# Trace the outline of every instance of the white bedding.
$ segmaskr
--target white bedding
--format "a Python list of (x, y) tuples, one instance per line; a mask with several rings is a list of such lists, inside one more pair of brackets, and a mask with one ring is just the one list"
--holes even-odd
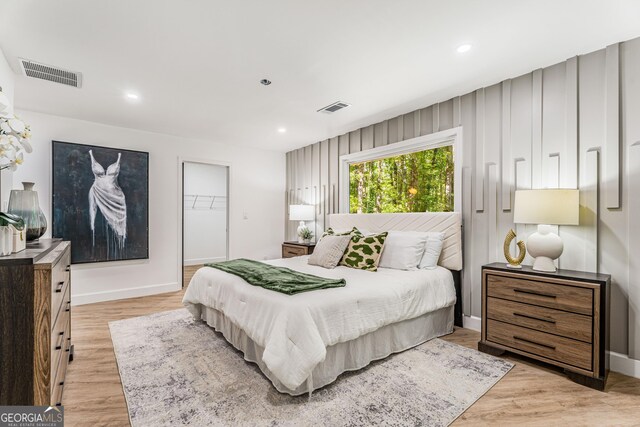
[(316, 365), (324, 360), (327, 346), (351, 340), (389, 324), (413, 318), (454, 304), (456, 299), (453, 278), (449, 270), (439, 267), (434, 270), (405, 271), (386, 269), (370, 272), (341, 267), (330, 270), (321, 267), (308, 265), (306, 256), (268, 261), (266, 263), (328, 278), (345, 278), (347, 283), (345, 287), (306, 292), (291, 296), (250, 285), (240, 278), (216, 269), (206, 267), (197, 271), (190, 283), (183, 299), (183, 303), (197, 319), (201, 319), (201, 305), (211, 307), (221, 312), (248, 335), (251, 339), (264, 348), (263, 361), (272, 373), (288, 388), (295, 389), (308, 378)]

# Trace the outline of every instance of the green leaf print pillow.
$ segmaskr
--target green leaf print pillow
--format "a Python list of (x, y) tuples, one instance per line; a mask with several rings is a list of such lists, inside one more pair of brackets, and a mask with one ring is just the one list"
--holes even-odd
[(360, 235), (353, 235), (345, 253), (340, 261), (340, 265), (363, 270), (373, 271), (377, 271), (380, 258), (388, 232), (366, 236)]

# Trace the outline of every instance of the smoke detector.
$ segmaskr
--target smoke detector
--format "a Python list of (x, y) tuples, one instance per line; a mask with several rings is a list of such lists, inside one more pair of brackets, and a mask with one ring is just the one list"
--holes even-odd
[(25, 76), (49, 81), (77, 88), (80, 88), (82, 84), (82, 74), (80, 73), (62, 69), (58, 67), (43, 64), (20, 58), (20, 65)]
[(333, 113), (337, 111), (345, 108), (351, 106), (350, 104), (344, 102), (338, 101), (333, 103), (318, 110), (316, 111), (322, 113), (329, 114)]

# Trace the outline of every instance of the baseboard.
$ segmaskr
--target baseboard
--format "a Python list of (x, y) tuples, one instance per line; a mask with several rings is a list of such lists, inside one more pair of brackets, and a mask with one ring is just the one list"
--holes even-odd
[(635, 359), (631, 358), (627, 355), (614, 352), (609, 352), (610, 358), (610, 370), (616, 372), (629, 376), (637, 378), (640, 378), (640, 360)]
[(181, 288), (177, 282), (171, 282), (173, 283), (151, 285), (132, 288), (120, 289), (82, 294), (72, 294), (72, 306), (82, 305), (101, 302), (132, 298), (170, 292), (178, 291)]
[(472, 316), (468, 316), (464, 315), (463, 318), (463, 327), (469, 329), (480, 332), (481, 330), (481, 319), (480, 317)]
[(225, 261), (228, 259), (225, 257), (215, 257), (213, 258), (205, 258), (189, 259), (185, 259), (183, 263), (183, 265), (187, 266), (194, 265), (200, 265), (208, 263), (213, 263)]

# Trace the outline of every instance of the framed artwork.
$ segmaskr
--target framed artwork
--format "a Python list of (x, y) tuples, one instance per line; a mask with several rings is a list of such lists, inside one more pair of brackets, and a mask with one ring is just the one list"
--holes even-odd
[(149, 217), (148, 206), (148, 173), (149, 153), (143, 152), (56, 141), (52, 141), (52, 236), (71, 241), (71, 263), (76, 264), (148, 258)]

